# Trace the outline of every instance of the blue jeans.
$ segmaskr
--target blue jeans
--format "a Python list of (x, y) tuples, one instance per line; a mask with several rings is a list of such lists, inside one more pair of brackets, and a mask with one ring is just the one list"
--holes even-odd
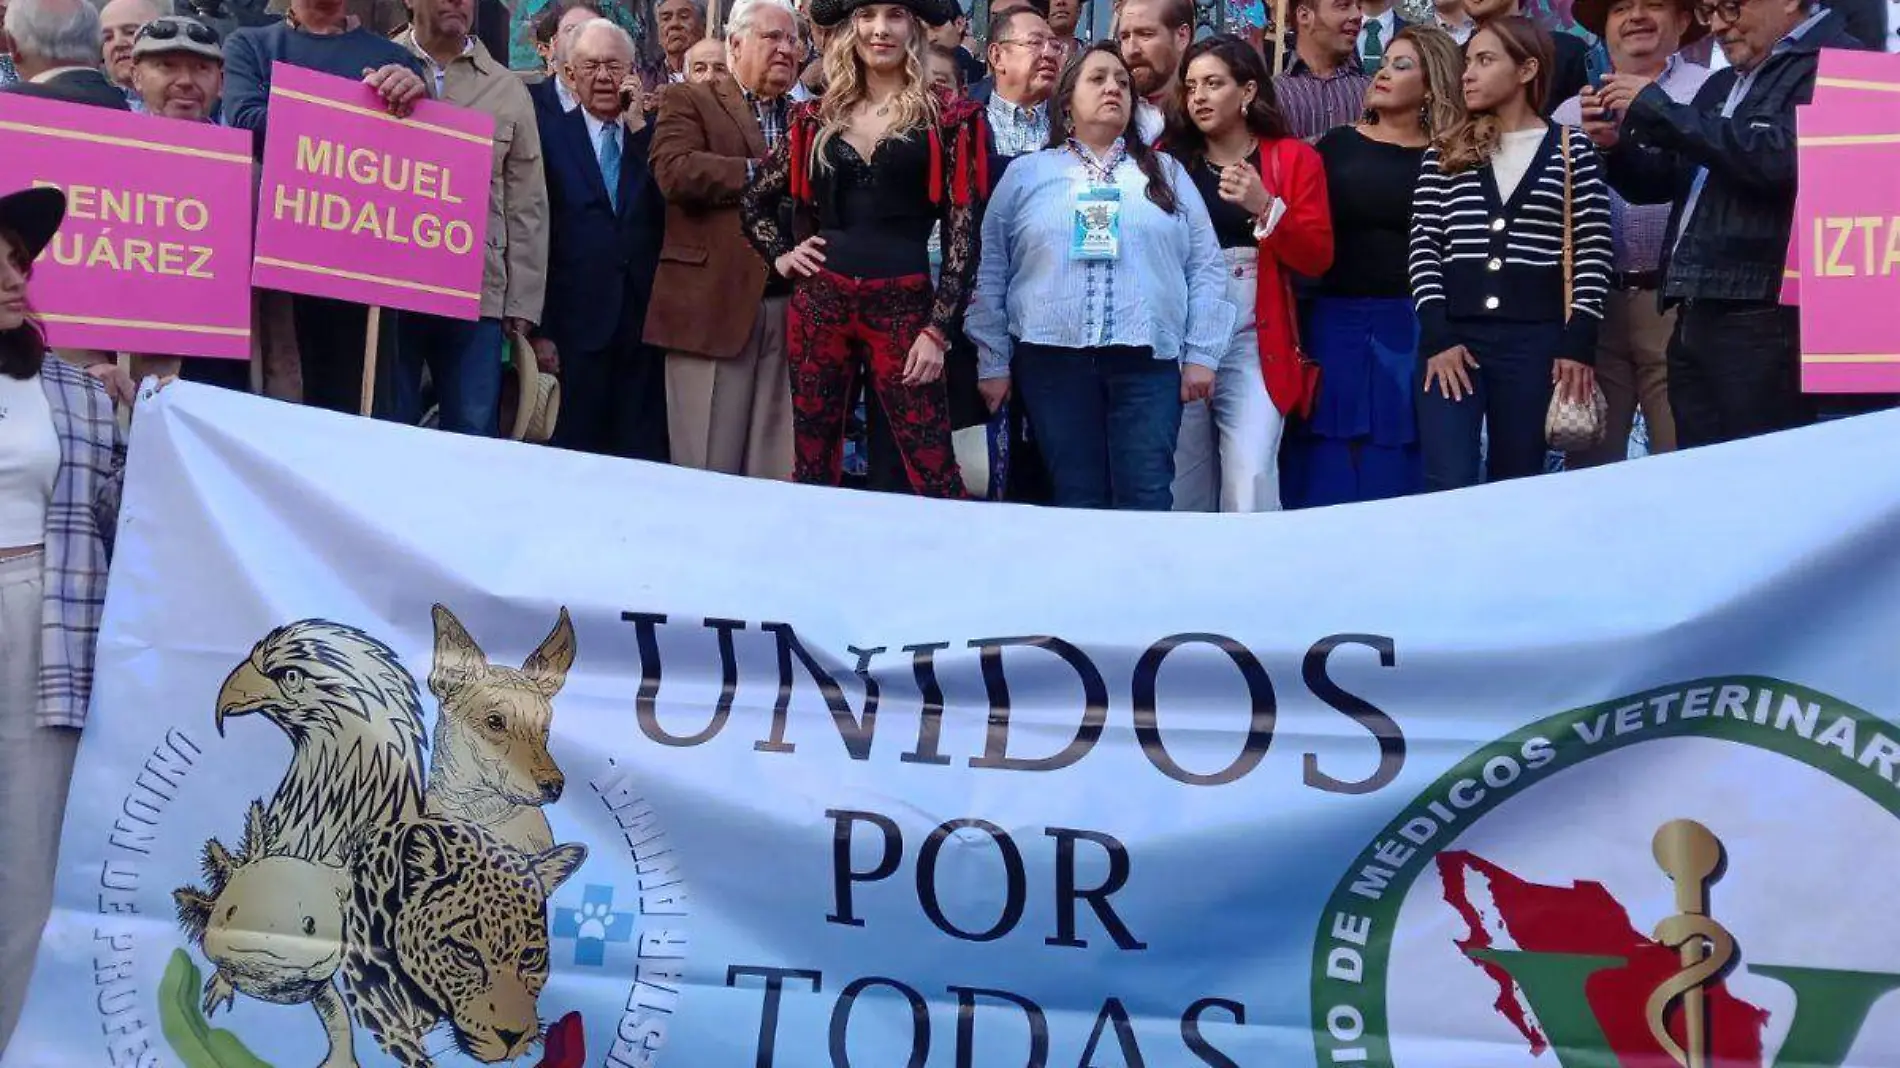
[(1148, 348), (1117, 346), (1088, 349), (1072, 349), (1017, 342), (1011, 369), (1030, 419), (1053, 490), (1051, 503), (1059, 507), (1166, 511), (1171, 508), (1175, 453), (1181, 424), (1180, 371), (1176, 361), (1156, 359)]
[[(1492, 482), (1544, 473), (1547, 449), (1544, 426), (1553, 388), (1553, 363), (1563, 337), (1564, 324), (1452, 321), (1452, 332), (1480, 365), (1467, 371), (1475, 390), (1456, 403), (1443, 397), (1437, 384), (1419, 396), (1417, 418), (1426, 492), (1462, 488), (1480, 482), (1480, 434), (1488, 434), (1488, 450), (1483, 457), (1486, 480)], [(1423, 378), (1425, 360), (1421, 360), (1420, 382)]]
[(439, 429), (478, 436), (495, 436), (498, 431), (498, 410), (502, 373), (502, 325), (499, 319), (460, 320), (407, 312), (399, 318), (396, 366), (390, 393), (392, 418), (413, 426), (422, 419), (421, 378), (425, 364), (429, 370), (439, 410)]

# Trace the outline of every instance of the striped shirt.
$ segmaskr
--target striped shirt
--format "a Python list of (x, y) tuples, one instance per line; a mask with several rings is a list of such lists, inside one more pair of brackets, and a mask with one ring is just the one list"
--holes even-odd
[(111, 398), (91, 376), (48, 353), (40, 374), (60, 445), (61, 458), (46, 519), (41, 663), (39, 672), (37, 722), (41, 727), (83, 727), (92, 685), (96, 644), (106, 591), (107, 565), (116, 524), (125, 452)]
[(1359, 66), (1358, 56), (1355, 52), (1330, 75), (1322, 77), (1314, 73), (1303, 59), (1296, 59), (1287, 72), (1274, 78), (1274, 89), (1278, 106), (1293, 136), (1311, 142), (1337, 127), (1356, 122), (1364, 113), (1366, 96), (1372, 81)]
[(1579, 131), (1570, 132), (1570, 186), (1574, 283), (1570, 308), (1563, 308), (1563, 266), (1566, 166), (1560, 147), (1561, 127), (1551, 125), (1525, 175), (1507, 202), (1501, 196), (1490, 164), (1448, 176), (1440, 171), (1438, 150), (1426, 151), (1415, 193), (1409, 260), (1410, 279), (1421, 323), (1421, 351), (1429, 357), (1457, 345), (1456, 320), (1550, 322), (1570, 319), (1560, 357), (1594, 364), (1596, 334), (1610, 282), (1613, 251), (1608, 193), (1595, 150)]

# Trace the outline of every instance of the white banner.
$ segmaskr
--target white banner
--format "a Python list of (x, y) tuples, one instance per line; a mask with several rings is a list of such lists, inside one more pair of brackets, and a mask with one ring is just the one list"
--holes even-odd
[(752, 481), (399, 428), (181, 384), (139, 414), (93, 708), (64, 832), (56, 908), (6, 1067), (500, 1064), (693, 1068), (978, 1068), (1239, 1066), (1872, 1068), (1900, 1063), (1899, 790), (1900, 414), (1874, 415), (1729, 446), (1457, 493), (1278, 516), (1133, 515), (937, 502)]

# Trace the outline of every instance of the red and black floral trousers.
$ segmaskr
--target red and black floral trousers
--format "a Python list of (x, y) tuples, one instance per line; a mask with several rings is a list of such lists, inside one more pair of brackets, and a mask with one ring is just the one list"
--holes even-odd
[(881, 279), (854, 279), (823, 270), (796, 284), (788, 312), (788, 343), (794, 423), (795, 479), (804, 484), (839, 485), (843, 442), (861, 363), (868, 371), (870, 384), (884, 413), (913, 493), (924, 496), (958, 499), (967, 496), (953, 452), (946, 387), (943, 379), (924, 385), (906, 385), (900, 382), (909, 351), (929, 319), (934, 292), (928, 273)]

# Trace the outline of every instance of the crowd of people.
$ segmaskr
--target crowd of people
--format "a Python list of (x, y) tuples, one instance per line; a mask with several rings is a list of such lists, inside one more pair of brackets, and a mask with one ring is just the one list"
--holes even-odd
[[(1440, 0), (1430, 21), (1407, 22), (1388, 0), (1291, 0), (1287, 43), (1199, 32), (1193, 0), (1119, 0), (1111, 40), (1079, 38), (1077, 0), (1014, 0), (991, 11), (981, 45), (954, 0), (741, 0), (723, 13), (691, 0), (658, 3), (648, 52), (597, 0), (554, 0), (528, 24), (538, 71), (513, 70), (501, 0), (289, 0), (288, 6), (201, 0), (174, 14), (153, 0), (7, 0), (0, 90), (249, 131), (261, 153), (276, 61), (364, 81), (399, 116), (427, 98), (492, 114), (496, 127), (481, 317), (471, 321), (392, 312), (378, 335), (377, 416), (470, 435), (529, 434), (563, 448), (761, 478), (1081, 508), (1253, 512), (1367, 501), (1548, 471), (1552, 404), (1594, 416), (1599, 433), (1563, 458), (1573, 468), (1624, 459), (1639, 412), (1653, 453), (1793, 428), (1822, 414), (1799, 384), (1798, 314), (1780, 303), (1796, 186), (1795, 108), (1811, 98), (1819, 50), (1884, 43), (1884, 4), (1850, 0), (1576, 0), (1574, 15), (1604, 46), (1606, 71), (1578, 36), (1542, 29), (1509, 0)], [(63, 797), (87, 703), (123, 453), (114, 407), (148, 371), (346, 412), (359, 405), (370, 309), (342, 301), (257, 291), (252, 361), (49, 350), (31, 314), (29, 279), (65, 208), (56, 189), (0, 196), (0, 855), (0, 1042), (10, 1029), (47, 907)], [(1839, 412), (1893, 403), (1875, 396), (1832, 403)]]
[[(619, 0), (548, 0), (527, 17), (496, 0), (293, 0), (263, 7), (194, 0), (187, 15), (161, 12), (169, 0), (9, 0), (6, 91), (250, 130), (261, 155), (276, 60), (366, 81), (398, 115), (429, 98), (492, 114), (496, 137), (480, 319), (389, 313), (376, 340), (375, 415), (467, 434), (530, 433), (554, 446), (760, 477), (1076, 507), (1250, 511), (1351, 502), (1540, 473), (1554, 466), (1545, 424), (1553, 399), (1586, 412), (1603, 396), (1598, 444), (1569, 449), (1570, 468), (1623, 458), (1639, 412), (1650, 452), (1792, 427), (1816, 414), (1798, 386), (1797, 314), (1778, 302), (1794, 188), (1793, 108), (1811, 94), (1816, 50), (1886, 33), (1871, 0), (1579, 0), (1573, 14), (1608, 56), (1604, 71), (1581, 35), (1546, 32), (1509, 0), (1445, 0), (1414, 24), (1388, 0), (1290, 0), (1284, 42), (1199, 32), (1193, 0), (1117, 0), (1110, 41), (1081, 40), (1076, 0), (996, 3), (979, 46), (958, 0), (742, 0), (722, 13), (693, 0), (654, 4), (648, 43)], [(252, 362), (131, 355), (128, 377), (108, 370), (117, 353), (61, 352), (122, 396), (148, 371), (350, 412), (360, 403), (369, 308), (341, 301), (258, 290)], [(509, 22), (521, 24), (539, 69), (510, 69)]]

